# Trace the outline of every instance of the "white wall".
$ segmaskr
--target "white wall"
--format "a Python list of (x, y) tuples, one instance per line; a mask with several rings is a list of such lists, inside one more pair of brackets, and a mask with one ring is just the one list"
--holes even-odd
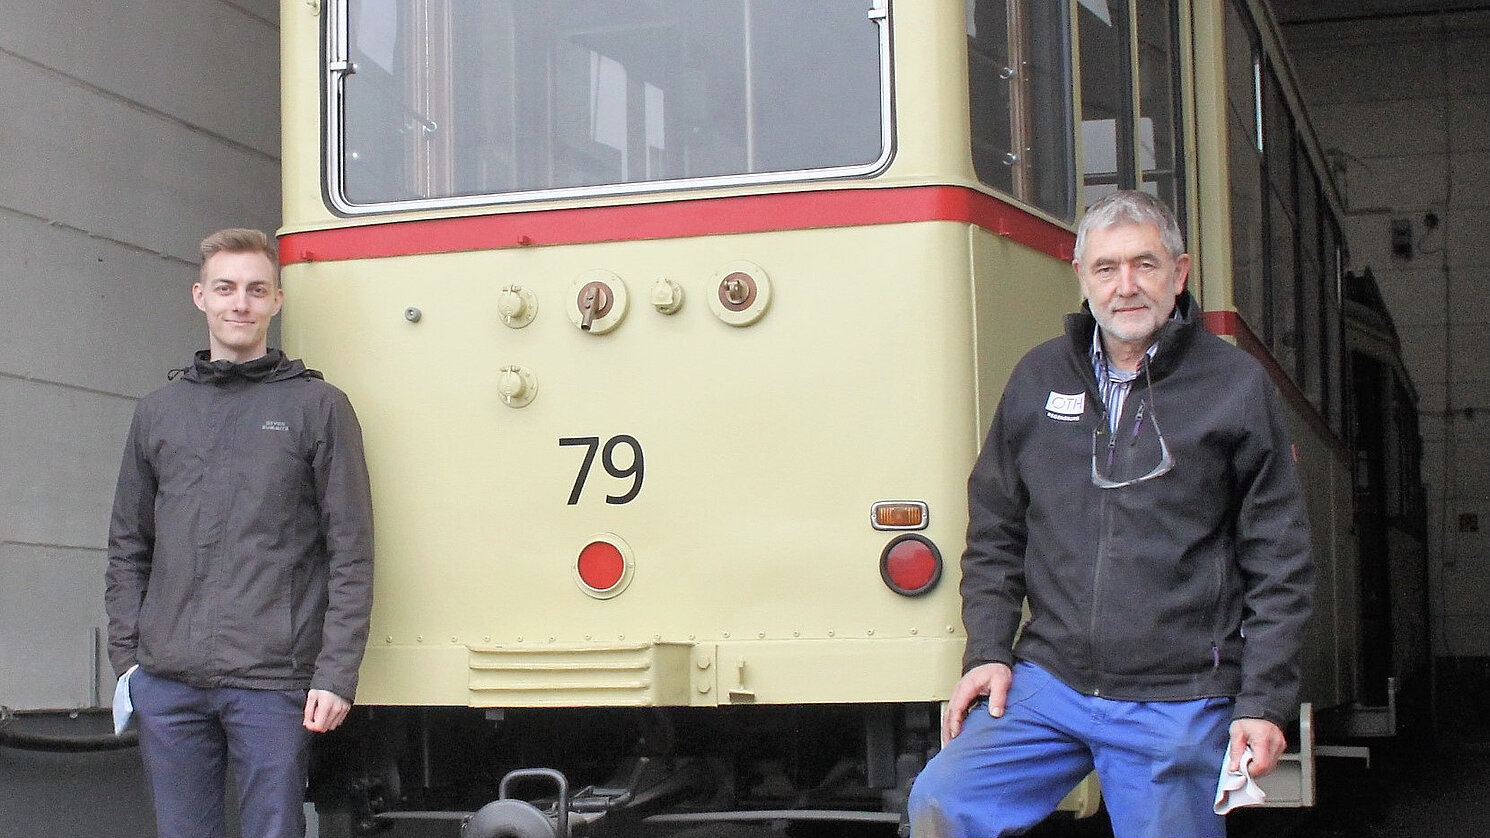
[(0, 0), (0, 266), (0, 704), (23, 709), (93, 705), (95, 667), (106, 704), (113, 678), (94, 641), (104, 626), (102, 583), (108, 515), (121, 446), (135, 400), (164, 382), (166, 369), (182, 366), (205, 339), (201, 316), (189, 300), (200, 238), (221, 226), (252, 226), (272, 231), (279, 223), (278, 102), (278, 5), (269, 0)]
[[(1321, 143), (1331, 151), (1336, 179), (1347, 203), (1347, 231), (1354, 270), (1371, 267), (1396, 321), (1410, 372), (1419, 391), (1429, 501), (1435, 654), (1447, 656), (1490, 656), (1490, 395), (1490, 194), (1490, 72), (1483, 57), (1490, 53), (1490, 13), (1478, 12), (1366, 21), (1293, 25), (1285, 30)], [(1390, 226), (1393, 218), (1412, 222), (1415, 254), (1408, 260), (1391, 255)], [(1479, 516), (1479, 532), (1460, 532), (1460, 514)], [(1436, 228), (1424, 219), (1436, 215)]]

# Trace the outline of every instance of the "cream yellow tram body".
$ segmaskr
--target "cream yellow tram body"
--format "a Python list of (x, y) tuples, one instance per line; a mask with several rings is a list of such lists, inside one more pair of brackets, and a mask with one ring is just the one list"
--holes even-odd
[[(617, 817), (896, 821), (911, 777), (936, 745), (935, 717), (958, 675), (963, 642), (957, 586), (968, 472), (1010, 368), (1080, 302), (1069, 264), (1079, 206), (1117, 186), (1153, 188), (1183, 211), (1199, 269), (1194, 286), (1222, 332), (1252, 338), (1271, 360), (1266, 328), (1234, 285), (1225, 68), (1220, 60), (1239, 24), (1264, 68), (1273, 46), (1262, 10), (1248, 3), (1078, 2), (573, 0), (287, 0), (283, 3), (284, 345), (349, 393), (364, 426), (377, 511), (376, 603), (354, 723), (323, 747), (316, 797), (357, 824), (418, 810), (469, 811), (500, 796), (471, 826), (482, 835), (532, 820), (529, 835), (602, 830)], [(1309, 701), (1331, 707), (1356, 699), (1350, 469), (1330, 426), (1331, 376), (1318, 364), (1309, 394), (1273, 360), (1294, 407), (1329, 593), (1310, 661)], [(1304, 278), (1322, 321), (1339, 257)], [(1301, 120), (1290, 159), (1319, 163)], [(1313, 182), (1316, 220), (1332, 212), (1328, 188)], [(1068, 802), (1088, 813), (1097, 798), (1085, 787)]]

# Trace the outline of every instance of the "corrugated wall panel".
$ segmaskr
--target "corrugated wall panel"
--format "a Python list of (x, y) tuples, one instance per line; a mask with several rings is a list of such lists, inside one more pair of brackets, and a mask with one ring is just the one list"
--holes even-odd
[[(224, 225), (274, 229), (279, 223), (278, 107), (278, 7), (268, 0), (154, 0), (150, 3), (74, 0), (37, 4), (0, 0), (0, 161), (0, 416), (0, 669), (0, 703), (14, 708), (69, 707), (93, 703), (92, 674), (103, 650), (92, 650), (94, 630), (104, 625), (102, 596), (108, 511), (125, 431), (136, 398), (163, 384), (166, 369), (182, 365), (205, 340), (202, 316), (189, 302), (198, 240)], [(111, 698), (112, 675), (104, 663), (99, 679), (104, 704)]]

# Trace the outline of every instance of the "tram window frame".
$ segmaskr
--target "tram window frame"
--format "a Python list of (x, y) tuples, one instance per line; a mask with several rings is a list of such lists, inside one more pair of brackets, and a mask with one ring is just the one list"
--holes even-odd
[(1074, 220), (1076, 212), (1076, 153), (1073, 135), (1075, 116), (1071, 93), (1073, 61), (1069, 4), (1034, 0), (969, 0), (965, 3), (970, 129), (969, 145), (974, 172), (982, 184), (1065, 221)]
[(1384, 419), (1387, 429), (1383, 441), (1383, 455), (1384, 501), (1385, 511), (1390, 519), (1399, 520), (1403, 518), (1409, 503), (1406, 470), (1403, 466), (1405, 449), (1400, 420), (1400, 405), (1404, 398), (1403, 389), (1391, 367), (1383, 364), (1384, 370), (1387, 374), (1384, 383)]
[[(1297, 161), (1298, 135), (1296, 118), (1289, 105), (1277, 64), (1269, 57), (1262, 62), (1262, 131), (1264, 163), (1267, 179), (1274, 192), (1280, 196), (1295, 196), (1298, 191)], [(1287, 201), (1287, 207), (1292, 217), (1294, 209), (1292, 201)]]
[(1268, 313), (1268, 290), (1264, 226), (1264, 184), (1263, 141), (1261, 125), (1261, 90), (1262, 56), (1259, 33), (1238, 0), (1226, 4), (1224, 19), (1228, 163), (1230, 194), (1232, 293), (1235, 308), (1265, 344), (1270, 344), (1272, 330)]
[(1401, 503), (1397, 513), (1397, 524), (1409, 532), (1420, 535), (1425, 534), (1427, 521), (1426, 504), (1426, 491), (1421, 479), (1422, 444), (1417, 406), (1410, 384), (1395, 378), (1392, 407), (1394, 428), (1393, 436), (1400, 444), (1396, 463), (1401, 489)]
[(1269, 60), (1262, 63), (1262, 120), (1261, 127), (1264, 189), (1263, 216), (1265, 271), (1265, 292), (1268, 330), (1267, 342), (1275, 359), (1296, 384), (1301, 382), (1301, 358), (1306, 349), (1301, 332), (1302, 317), (1297, 256), (1296, 131), (1294, 118), (1288, 107), (1276, 69)]
[(1300, 296), (1295, 233), (1292, 220), (1284, 207), (1287, 198), (1271, 191), (1264, 203), (1267, 246), (1263, 249), (1266, 261), (1270, 335), (1269, 345), (1275, 360), (1295, 383), (1299, 382), (1299, 362), (1305, 348), (1301, 331)]
[(1325, 279), (1320, 251), (1321, 197), (1320, 182), (1303, 141), (1296, 140), (1297, 179), (1297, 231), (1299, 292), (1300, 302), (1300, 388), (1322, 416), (1327, 414), (1325, 399), (1327, 388), (1325, 377), (1326, 347), (1324, 296)]
[(1080, 167), (1084, 204), (1089, 206), (1106, 195), (1119, 190), (1138, 188), (1136, 166), (1138, 137), (1143, 128), (1136, 124), (1130, 12), (1127, 0), (1098, 7), (1080, 2), (1075, 33), (1080, 45), (1081, 156)]
[(1137, 0), (1136, 50), (1139, 72), (1137, 90), (1139, 124), (1146, 122), (1151, 128), (1146, 134), (1150, 145), (1138, 148), (1138, 170), (1142, 189), (1157, 195), (1171, 207), (1177, 218), (1184, 219), (1186, 215), (1183, 190), (1178, 187), (1185, 179), (1183, 144), (1181, 131), (1183, 100), (1180, 88), (1179, 42), (1180, 36), (1176, 4), (1170, 0)]
[(1117, 190), (1140, 189), (1161, 198), (1170, 206), (1184, 228), (1188, 214), (1184, 191), (1179, 187), (1184, 181), (1183, 97), (1181, 87), (1179, 6), (1171, 0), (1124, 0), (1099, 4), (1080, 0), (1076, 30), (1080, 48), (1081, 158), (1078, 165), (1083, 204), (1088, 205)]
[(1309, 146), (1306, 123), (1295, 113), (1284, 86), (1284, 71), (1262, 47), (1260, 34), (1243, 0), (1234, 0), (1225, 7), (1224, 34), (1227, 43), (1225, 73), (1233, 284), (1233, 303), (1305, 399), (1342, 438), (1352, 433), (1344, 410), (1351, 383), (1343, 347), (1342, 301), (1343, 240), (1324, 179)]
[(1344, 294), (1344, 267), (1347, 261), (1342, 249), (1343, 238), (1338, 221), (1334, 215), (1330, 203), (1326, 200), (1321, 203), (1321, 252), (1324, 262), (1323, 275), (1326, 285), (1324, 290), (1326, 363), (1326, 390), (1325, 399), (1329, 424), (1344, 438), (1348, 429), (1345, 412), (1349, 383), (1344, 346), (1343, 298)]
[[(678, 189), (865, 177), (884, 171), (893, 156), (889, 0), (843, 0), (804, 23), (789, 0), (755, 0), (720, 6), (677, 0), (645, 0), (607, 8), (607, 20), (581, 19), (550, 0), (511, 0), (458, 6), (451, 0), (422, 0), (372, 5), (373, 0), (333, 0), (325, 20), (324, 167), (327, 205), (341, 215), (512, 203), (579, 196), (620, 195)], [(378, 93), (379, 67), (359, 45), (360, 28), (381, 15), (387, 52), (394, 55)], [(710, 79), (728, 81), (742, 99), (739, 108), (715, 98)], [(436, 17), (446, 16), (415, 37), (408, 21), (421, 14)], [(613, 130), (602, 137), (599, 109), (607, 105)], [(714, 66), (734, 40), (736, 64)], [(380, 95), (391, 100), (379, 113), (365, 113)], [(658, 45), (654, 30), (674, 32), (676, 39)], [(443, 101), (442, 111), (429, 110), (430, 101)], [(703, 141), (689, 126), (704, 126)]]

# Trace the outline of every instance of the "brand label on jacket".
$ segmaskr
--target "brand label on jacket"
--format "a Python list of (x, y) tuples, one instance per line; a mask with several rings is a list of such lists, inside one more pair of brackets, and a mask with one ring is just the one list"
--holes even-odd
[(1048, 395), (1046, 406), (1047, 415), (1053, 419), (1071, 422), (1078, 421), (1084, 413), (1085, 407), (1085, 393), (1069, 394), (1062, 394), (1052, 390)]

